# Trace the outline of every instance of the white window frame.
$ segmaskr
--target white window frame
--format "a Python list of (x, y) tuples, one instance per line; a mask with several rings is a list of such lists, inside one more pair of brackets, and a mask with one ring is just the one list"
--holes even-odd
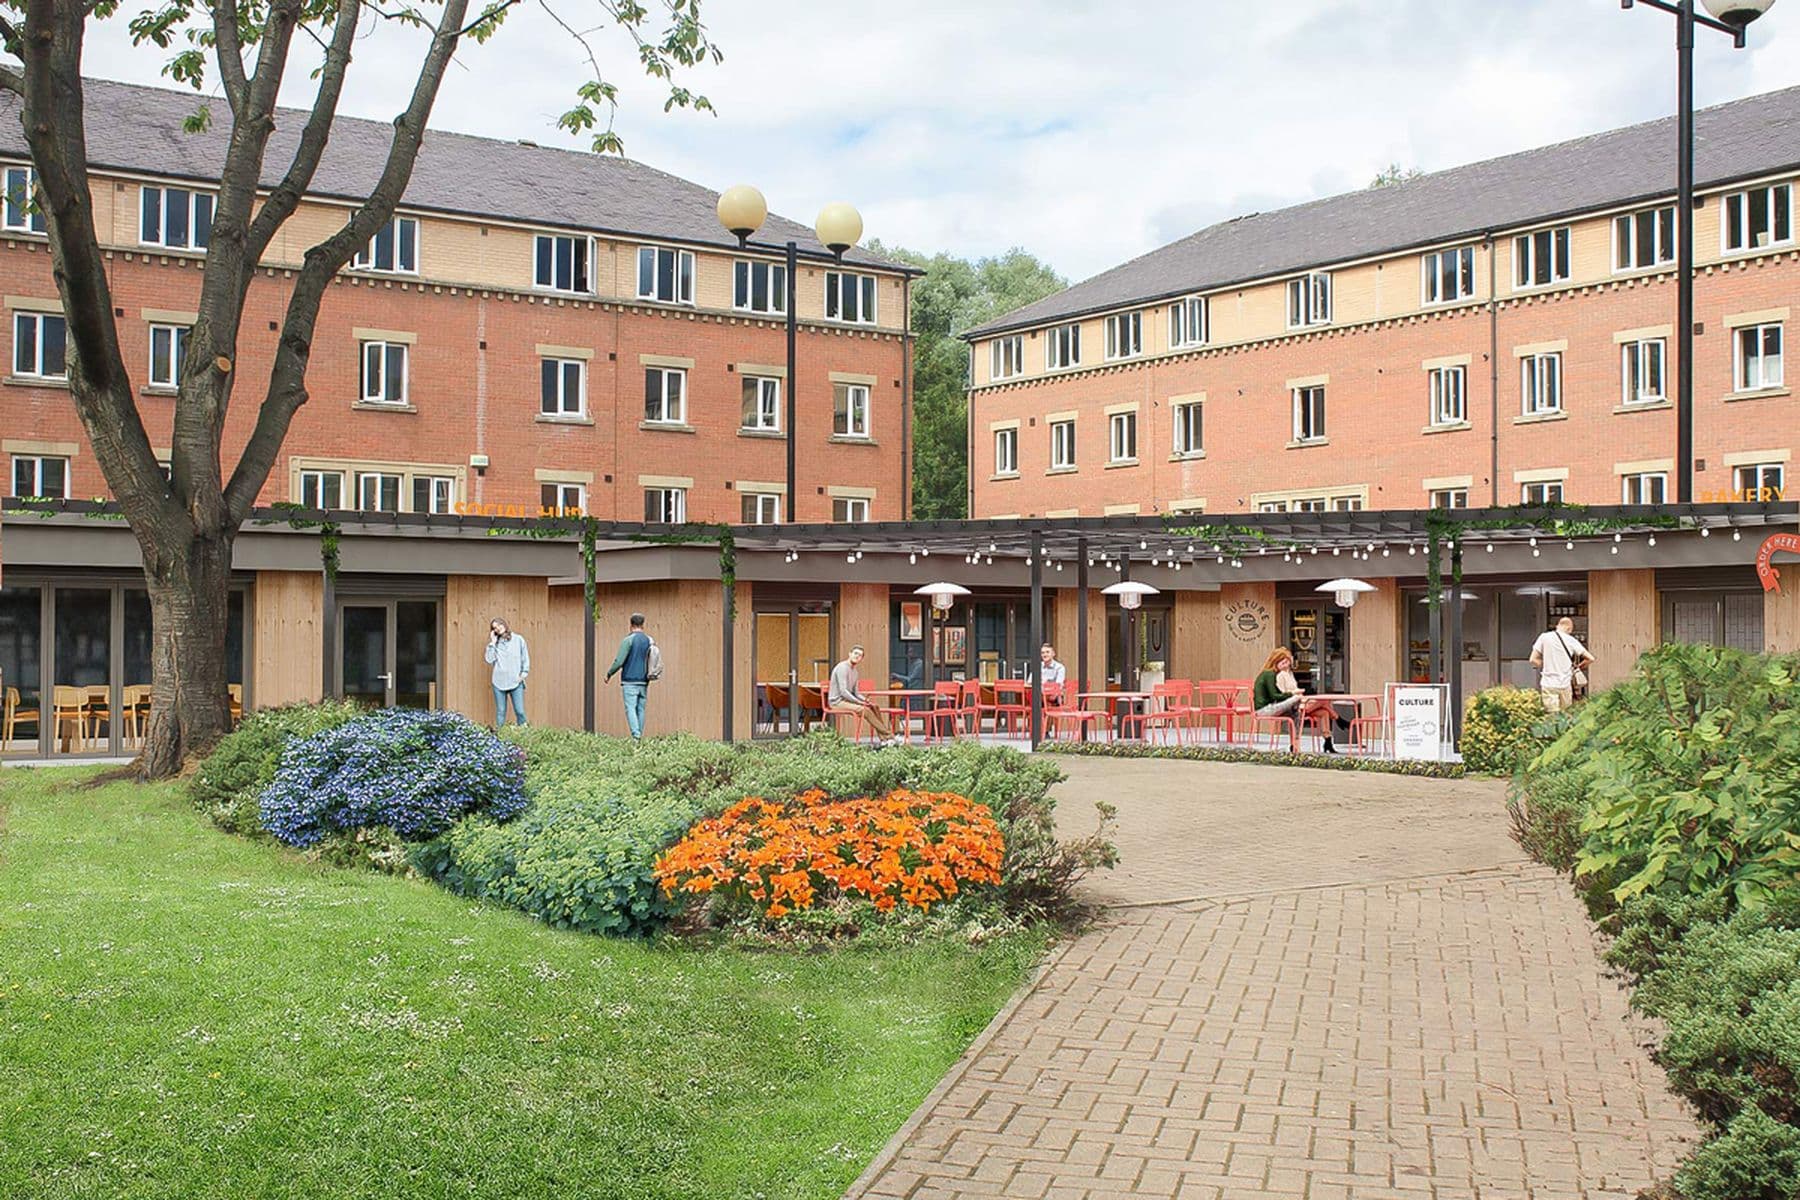
[(1520, 356), (1521, 416), (1543, 416), (1564, 411), (1562, 385), (1562, 354), (1560, 350)]
[(835, 382), (833, 386), (833, 437), (866, 440), (872, 436), (872, 389), (866, 384)]
[[(317, 509), (342, 509), (347, 483), (345, 474), (342, 470), (305, 469), (299, 472), (299, 490), (294, 501), (305, 507)], [(336, 481), (338, 495), (335, 505), (326, 502), (325, 491), (326, 480)], [(315, 495), (316, 503), (307, 503), (308, 485)]]
[(1010, 335), (997, 338), (990, 344), (990, 380), (997, 381), (1011, 379), (1023, 374), (1023, 335)]
[(825, 276), (825, 319), (846, 323), (872, 325), (877, 323), (878, 285), (875, 275), (846, 271), (826, 271)]
[(638, 247), (636, 269), (636, 296), (640, 301), (691, 306), (695, 303), (696, 262), (694, 252), (673, 247), (646, 245)]
[(1079, 322), (1071, 322), (1049, 328), (1046, 332), (1046, 370), (1056, 370), (1071, 369), (1079, 366), (1081, 361), (1081, 327)]
[[(1666, 338), (1645, 338), (1621, 343), (1621, 404), (1626, 407), (1656, 405), (1668, 402), (1667, 367), (1668, 359)], [(1653, 375), (1655, 383), (1654, 389), (1648, 385)]]
[(1049, 421), (1050, 453), (1050, 470), (1074, 470), (1077, 464), (1076, 422), (1072, 419)]
[[(1759, 324), (1740, 326), (1732, 330), (1733, 383), (1735, 392), (1742, 393), (1776, 389), (1785, 385), (1785, 331), (1783, 322), (1767, 322)], [(1768, 350), (1772, 334), (1773, 354)]]
[[(741, 429), (767, 433), (778, 433), (781, 429), (782, 399), (782, 381), (779, 377), (744, 374), (742, 378), (743, 410), (740, 414)], [(754, 404), (748, 393), (754, 391)]]
[(1109, 315), (1105, 321), (1105, 356), (1107, 360), (1118, 360), (1142, 355), (1142, 316), (1141, 311)]
[[(417, 217), (395, 216), (354, 255), (351, 266), (356, 270), (382, 274), (418, 275), (419, 241), (420, 229)], [(380, 239), (384, 236), (388, 238), (387, 253), (388, 265), (381, 265)], [(410, 229), (410, 245), (404, 234)]]
[(4, 184), (4, 202), (0, 206), (0, 225), (6, 232), (41, 235), (47, 234), (47, 216), (40, 207), (36, 207), (35, 186), (36, 176), (34, 167), (27, 165), (7, 164), (0, 179)]
[[(404, 342), (377, 340), (363, 340), (359, 347), (360, 403), (390, 407), (403, 407), (409, 404), (410, 345)], [(390, 397), (384, 384), (393, 374), (394, 354), (397, 354), (400, 367), (398, 397)], [(375, 371), (371, 371), (372, 359), (379, 364)]]
[[(10, 480), (14, 497), (33, 497), (70, 499), (70, 487), (71, 461), (67, 456), (34, 454), (14, 454), (11, 461)], [(61, 463), (62, 483), (61, 495), (54, 497), (44, 496), (44, 466), (48, 462)], [(20, 465), (31, 463), (32, 483), (30, 492), (20, 492), (17, 487)]]
[[(646, 521), (654, 523), (681, 524), (687, 521), (687, 509), (688, 489), (684, 487), (646, 487), (645, 492), (645, 505)], [(651, 516), (651, 503), (657, 504), (656, 516)]]
[(1019, 475), (1018, 447), (1019, 439), (1019, 429), (1016, 425), (994, 430), (994, 475), (1005, 477)]
[(1305, 328), (1330, 324), (1332, 320), (1332, 275), (1319, 270), (1287, 281), (1287, 324), (1290, 329)]
[[(409, 511), (436, 514), (450, 513), (454, 509), (456, 485), (454, 477), (422, 473), (408, 477), (408, 497), (411, 507)], [(419, 508), (421, 483), (426, 486), (425, 507)]]
[(1564, 482), (1560, 480), (1522, 482), (1520, 494), (1522, 504), (1541, 504), (1562, 503), (1564, 496)]
[(743, 515), (742, 508), (747, 506), (751, 510), (749, 516), (744, 518), (743, 523), (758, 525), (781, 523), (780, 494), (772, 492), (742, 492), (741, 497), (740, 517)]
[(871, 502), (867, 497), (841, 497), (833, 497), (833, 522), (838, 523), (866, 523), (870, 520)]
[[(19, 311), (14, 313), (12, 374), (19, 379), (66, 381), (68, 347), (66, 318), (60, 313), (46, 313)], [(44, 330), (53, 323), (60, 323), (63, 331), (63, 362), (61, 372), (45, 371)], [(33, 327), (32, 341), (33, 357), (29, 364), (21, 362), (21, 332), (27, 324)]]
[[(403, 500), (410, 498), (406, 495), (406, 477), (401, 473), (386, 471), (358, 471), (355, 475), (355, 497), (357, 505), (356, 512), (402, 512)], [(393, 485), (394, 503), (391, 508), (380, 507), (381, 491), (390, 481)], [(375, 488), (375, 505), (365, 503), (368, 494), (367, 487), (372, 483)]]
[(1204, 454), (1204, 405), (1202, 401), (1194, 400), (1171, 404), (1172, 434), (1172, 454), (1178, 457), (1197, 457)]
[(1293, 441), (1297, 444), (1315, 444), (1327, 440), (1326, 407), (1326, 387), (1320, 383), (1291, 388), (1293, 428)]
[(683, 426), (687, 424), (688, 399), (687, 372), (684, 368), (653, 366), (646, 368), (644, 423), (651, 425)]
[(1137, 443), (1137, 413), (1134, 409), (1109, 414), (1108, 422), (1109, 432), (1109, 463), (1117, 465), (1138, 462)]
[[(1422, 306), (1432, 306), (1449, 304), (1473, 298), (1475, 290), (1473, 255), (1473, 246), (1462, 246), (1427, 253), (1421, 256), (1421, 288)], [(1450, 272), (1448, 279), (1451, 286), (1446, 290), (1446, 265)]]
[(581, 419), (587, 416), (587, 363), (581, 359), (546, 355), (540, 358), (540, 416), (553, 419)]
[[(766, 314), (785, 315), (787, 297), (786, 264), (754, 260), (734, 260), (733, 283), (733, 307), (738, 311)], [(766, 304), (759, 306), (754, 303), (756, 278), (760, 273), (764, 278)]]
[(574, 482), (544, 481), (540, 485), (540, 508), (550, 510), (559, 515), (571, 509), (586, 514), (586, 485)]
[(1630, 473), (1621, 476), (1621, 503), (1628, 505), (1660, 505), (1666, 503), (1668, 496), (1668, 473), (1663, 471)]
[(1202, 295), (1185, 297), (1172, 302), (1169, 308), (1169, 345), (1171, 350), (1202, 346), (1210, 341), (1210, 315), (1208, 298)]
[[(535, 233), (533, 245), (533, 286), (535, 290), (567, 295), (596, 295), (595, 270), (595, 239), (576, 233)], [(569, 246), (569, 287), (559, 286), (557, 280), (560, 272), (559, 249), (565, 241)], [(544, 249), (547, 242), (549, 246), (549, 262), (544, 263)]]
[[(205, 250), (210, 243), (210, 227), (216, 208), (216, 196), (213, 192), (183, 187), (145, 184), (140, 186), (138, 213), (140, 245), (182, 250)], [(169, 239), (167, 218), (171, 197), (185, 206), (187, 219), (185, 240), (175, 241)], [(149, 228), (150, 219), (144, 208), (152, 193), (156, 196), (155, 229)], [(203, 209), (205, 229), (201, 229)]]
[(1750, 501), (1763, 500), (1776, 500), (1785, 493), (1785, 463), (1779, 462), (1737, 464), (1733, 469), (1733, 495)]
[(1459, 364), (1428, 368), (1428, 424), (1435, 428), (1454, 427), (1469, 424), (1468, 405), (1467, 366)]
[(1429, 507), (1435, 509), (1444, 509), (1467, 508), (1469, 500), (1469, 489), (1465, 487), (1431, 489), (1428, 498)]
[[(1565, 225), (1518, 235), (1513, 238), (1514, 292), (1554, 286), (1568, 281), (1572, 274), (1572, 232), (1570, 226)], [(1547, 270), (1540, 271), (1540, 267), (1547, 259)]]
[[(1676, 209), (1674, 205), (1664, 205), (1617, 215), (1612, 222), (1612, 272), (1618, 274), (1656, 269), (1674, 263), (1676, 255)], [(1649, 248), (1648, 261), (1638, 261), (1644, 257), (1646, 231)]]
[[(1726, 255), (1751, 254), (1770, 248), (1792, 244), (1795, 239), (1794, 187), (1789, 183), (1776, 183), (1742, 190), (1722, 197), (1720, 215), (1721, 253)], [(1767, 223), (1768, 242), (1757, 243), (1751, 229), (1754, 218), (1759, 215)], [(1732, 235), (1734, 223), (1738, 226), (1739, 239), (1734, 242)], [(1777, 236), (1785, 226), (1786, 236)]]
[[(177, 389), (191, 327), (165, 323), (151, 323), (148, 328), (148, 354), (147, 379), (149, 387), (160, 389)], [(168, 371), (159, 373), (158, 341), (167, 342), (167, 350), (163, 357)]]

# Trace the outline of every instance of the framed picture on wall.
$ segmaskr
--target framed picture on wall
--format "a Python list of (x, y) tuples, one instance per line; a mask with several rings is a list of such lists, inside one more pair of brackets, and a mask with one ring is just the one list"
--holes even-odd
[(900, 605), (900, 619), (899, 638), (903, 641), (921, 641), (923, 637), (923, 601), (903, 601)]
[(958, 665), (967, 662), (967, 628), (962, 626), (952, 626), (947, 628), (945, 648), (943, 661), (947, 664)]

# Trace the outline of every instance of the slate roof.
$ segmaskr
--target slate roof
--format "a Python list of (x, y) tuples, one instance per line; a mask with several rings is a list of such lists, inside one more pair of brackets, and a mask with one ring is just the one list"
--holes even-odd
[[(1458, 240), (1607, 207), (1673, 195), (1676, 176), (1676, 119), (1671, 117), (1425, 175), (1402, 184), (1335, 196), (1268, 213), (1257, 213), (1219, 223), (968, 331), (968, 338), (1042, 323), (1431, 244)], [(1800, 166), (1800, 86), (1700, 110), (1696, 115), (1696, 185), (1705, 187)]]
[[(729, 248), (737, 244), (716, 220), (717, 193), (629, 158), (470, 136), (433, 127), (428, 131), (402, 204), (404, 208)], [(198, 93), (90, 78), (85, 81), (86, 123), (90, 167), (216, 183), (224, 161), (229, 133), (229, 108), (221, 98), (211, 101), (217, 119), (207, 133), (185, 133), (182, 123), (204, 102)], [(387, 122), (340, 116), (309, 191), (315, 196), (346, 199), (365, 198), (379, 178), (393, 129)], [(281, 108), (265, 160), (263, 184), (273, 186), (291, 161), (306, 115), (303, 110)], [(771, 214), (754, 240), (761, 242), (797, 241), (802, 254), (829, 255), (808, 226)], [(29, 158), (14, 94), (0, 93), (0, 157)], [(917, 273), (913, 269), (873, 254), (851, 250), (845, 261)]]

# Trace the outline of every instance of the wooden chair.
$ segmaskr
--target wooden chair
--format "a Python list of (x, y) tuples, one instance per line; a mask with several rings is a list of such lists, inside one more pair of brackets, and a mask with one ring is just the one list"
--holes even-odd
[(90, 685), (85, 688), (90, 736), (95, 743), (110, 738), (113, 715), (111, 709), (111, 689), (108, 684)]
[(141, 743), (147, 729), (152, 695), (152, 686), (145, 684), (123, 686), (121, 694), (121, 714), (122, 736), (127, 742)]
[(768, 720), (765, 727), (765, 732), (773, 734), (779, 722), (788, 719), (792, 691), (787, 684), (765, 684), (764, 689), (764, 701), (768, 710)]
[[(1085, 740), (1088, 728), (1105, 728), (1109, 724), (1107, 714), (1097, 711), (1076, 706), (1072, 695), (1066, 689), (1050, 684), (1045, 690), (1045, 723), (1046, 737), (1050, 740)], [(1061, 737), (1064, 731), (1072, 732), (1073, 736), (1066, 739)]]
[(24, 708), (20, 690), (16, 687), (7, 686), (0, 701), (0, 750), (11, 748), (17, 739), (17, 726), (23, 722), (33, 726), (34, 733), (38, 732), (41, 725), (41, 708)]
[(243, 694), (244, 690), (242, 684), (228, 684), (230, 715), (234, 727), (243, 719)]
[(803, 730), (813, 728), (824, 723), (825, 705), (823, 687), (815, 684), (798, 684), (800, 716)]
[(89, 712), (86, 688), (67, 685), (55, 685), (52, 690), (53, 728), (53, 741), (60, 741), (63, 751), (85, 750), (87, 745)]

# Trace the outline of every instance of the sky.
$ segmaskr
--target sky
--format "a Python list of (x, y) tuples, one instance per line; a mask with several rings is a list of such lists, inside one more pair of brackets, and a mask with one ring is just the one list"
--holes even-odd
[[(663, 112), (664, 86), (640, 74), (629, 39), (605, 28), (598, 4), (554, 0), (554, 17), (583, 30), (623, 94), (616, 124), (629, 156), (716, 189), (744, 181), (761, 188), (774, 211), (808, 222), (825, 202), (846, 199), (864, 213), (866, 237), (917, 250), (980, 257), (1023, 246), (1074, 281), (1225, 219), (1362, 187), (1388, 163), (1431, 171), (1671, 114), (1675, 104), (1674, 18), (1645, 6), (1622, 12), (1617, 0), (1107, 0), (879, 0), (703, 0), (703, 15), (725, 61), (690, 71), (681, 82), (711, 99), (718, 113)], [(442, 128), (551, 145), (586, 145), (555, 127), (585, 75), (584, 52), (538, 0), (526, 0), (487, 45), (466, 44), (446, 78), (432, 123)], [(1800, 0), (1779, 0), (1738, 52), (1725, 35), (1700, 30), (1695, 89), (1701, 106), (1800, 83)], [(341, 111), (388, 120), (403, 107), (423, 48), (421, 35), (383, 24), (362, 34)], [(155, 84), (164, 55), (132, 47), (122, 19), (90, 33), (85, 66), (90, 74)], [(313, 86), (298, 52), (283, 100), (305, 104)]]

